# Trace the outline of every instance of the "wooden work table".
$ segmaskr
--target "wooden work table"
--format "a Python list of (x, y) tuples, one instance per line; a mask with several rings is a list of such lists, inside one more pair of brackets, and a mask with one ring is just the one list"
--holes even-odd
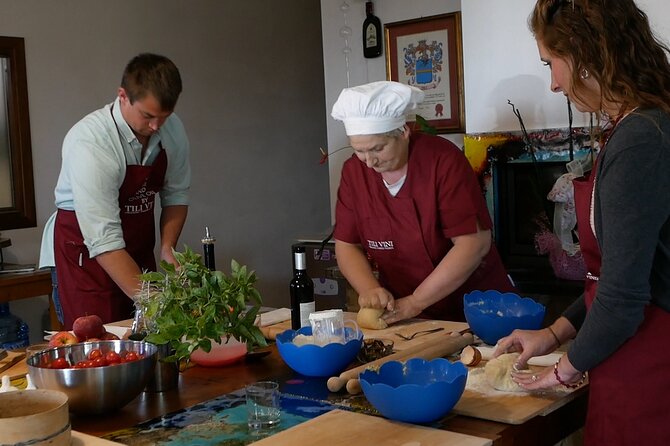
[[(144, 393), (116, 413), (99, 416), (82, 417), (73, 415), (71, 421), (74, 430), (98, 436), (107, 434), (216, 397), (242, 388), (246, 385), (264, 379), (271, 379), (284, 382), (295, 376), (282, 360), (275, 346), (271, 346), (269, 356), (251, 359), (219, 368), (192, 367), (181, 373), (178, 388), (164, 393)], [(587, 393), (583, 392), (565, 405), (544, 416), (537, 416), (522, 424), (514, 425), (455, 415), (448, 416), (442, 423), (443, 428), (452, 431), (493, 440), (493, 444), (502, 446), (515, 445), (553, 445), (583, 425), (585, 417)]]

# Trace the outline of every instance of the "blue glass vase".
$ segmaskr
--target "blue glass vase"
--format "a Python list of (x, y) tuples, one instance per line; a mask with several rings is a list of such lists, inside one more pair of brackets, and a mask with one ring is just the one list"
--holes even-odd
[(28, 325), (16, 316), (10, 313), (9, 307), (9, 303), (0, 303), (0, 347), (9, 350), (28, 347), (29, 343), (29, 329)]

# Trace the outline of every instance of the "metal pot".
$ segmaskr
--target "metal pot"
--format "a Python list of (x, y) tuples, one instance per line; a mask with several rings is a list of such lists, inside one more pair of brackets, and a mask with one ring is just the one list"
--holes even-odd
[(169, 344), (155, 346), (158, 348), (157, 359), (153, 376), (149, 381), (145, 389), (147, 392), (163, 392), (171, 390), (178, 386), (179, 376), (179, 361), (167, 362), (163, 359), (174, 353), (174, 349), (171, 348)]

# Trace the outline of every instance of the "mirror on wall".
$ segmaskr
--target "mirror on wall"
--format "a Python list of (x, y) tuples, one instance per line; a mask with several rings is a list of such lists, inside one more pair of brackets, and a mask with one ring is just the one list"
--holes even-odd
[(36, 219), (29, 117), (24, 39), (15, 37), (0, 37), (0, 189), (0, 230), (16, 229), (36, 226)]

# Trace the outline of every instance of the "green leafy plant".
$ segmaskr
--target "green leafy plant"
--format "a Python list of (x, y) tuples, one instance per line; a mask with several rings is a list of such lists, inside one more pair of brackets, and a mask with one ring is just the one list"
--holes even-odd
[(204, 264), (200, 255), (185, 246), (184, 252), (173, 251), (179, 267), (163, 261), (159, 264), (164, 272), (150, 272), (142, 274), (143, 288), (136, 300), (139, 309), (143, 312), (147, 330), (146, 341), (158, 345), (169, 344), (174, 353), (164, 360), (175, 361), (189, 358), (192, 352), (199, 348), (206, 352), (211, 350), (212, 342), (225, 343), (231, 336), (246, 342), (250, 346), (256, 345), (263, 346), (267, 345), (260, 330), (254, 323), (262, 302), (259, 292), (255, 288), (256, 274), (232, 259), (231, 274), (227, 275), (220, 271), (210, 271)]
[(437, 129), (430, 125), (428, 121), (424, 118), (421, 116), (417, 114), (415, 117), (417, 129), (420, 132), (427, 134), (433, 135), (437, 135), (438, 134)]

